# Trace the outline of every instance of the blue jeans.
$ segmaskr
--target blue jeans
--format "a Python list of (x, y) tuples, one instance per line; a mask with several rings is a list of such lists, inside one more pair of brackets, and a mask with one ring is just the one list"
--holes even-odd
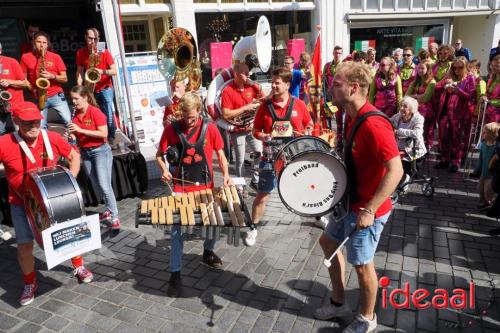
[(71, 113), (65, 97), (64, 93), (60, 92), (53, 96), (47, 98), (44, 109), (42, 110), (42, 114), (44, 118), (41, 122), (41, 127), (45, 129), (47, 128), (47, 122), (48, 110), (51, 108), (55, 109), (61, 118), (66, 127), (71, 120)]
[(112, 170), (113, 158), (110, 145), (106, 143), (95, 148), (82, 148), (81, 151), (85, 171), (90, 180), (94, 185), (97, 184), (102, 196), (103, 196), (106, 207), (111, 213), (113, 219), (118, 217), (118, 211), (115, 196), (112, 187)]
[(114, 103), (113, 105), (114, 92), (112, 87), (108, 87), (95, 94), (96, 99), (100, 107), (101, 111), (105, 114), (107, 118), (108, 134), (108, 138), (114, 139), (116, 129), (114, 119)]
[[(183, 236), (181, 232), (181, 226), (177, 225), (173, 225), (171, 233), (171, 246), (169, 268), (170, 272), (177, 272), (181, 271), (182, 266), (183, 244)], [(206, 250), (213, 251), (216, 241), (214, 240), (205, 239), (204, 244), (204, 249)]]
[(17, 205), (11, 204), (10, 207), (11, 217), (15, 232), (16, 240), (16, 244), (23, 244), (32, 242), (34, 238), (30, 225), (28, 221), (24, 206), (22, 205)]
[[(347, 252), (347, 260), (350, 264), (358, 266), (367, 264), (372, 261), (385, 224), (389, 217), (391, 212), (390, 212), (382, 216), (375, 218), (373, 225), (364, 229), (355, 231), (345, 245)], [(325, 234), (330, 238), (335, 240), (340, 243), (356, 228), (357, 214), (350, 212), (343, 220), (336, 222), (331, 215), (330, 220), (325, 229)]]
[(13, 123), (11, 119), (11, 115), (9, 114), (5, 114), (7, 115), (0, 115), (0, 136), (6, 133), (8, 129), (9, 130), (12, 130)]
[(259, 164), (259, 179), (257, 188), (259, 192), (263, 192), (268, 193), (272, 192), (277, 185), (277, 179), (275, 174), (273, 162), (266, 160), (261, 160)]

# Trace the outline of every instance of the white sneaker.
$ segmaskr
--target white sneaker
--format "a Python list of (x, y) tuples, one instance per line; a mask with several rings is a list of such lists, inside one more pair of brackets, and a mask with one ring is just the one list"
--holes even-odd
[(321, 218), (315, 220), (314, 224), (317, 228), (318, 227), (322, 229), (325, 229), (328, 224), (329, 220), (328, 217), (324, 216), (319, 217)]
[(258, 234), (257, 229), (255, 229), (247, 231), (245, 239), (245, 244), (250, 247), (255, 245), (257, 236)]
[(345, 317), (352, 315), (352, 311), (346, 303), (345, 303), (341, 306), (336, 306), (329, 301), (327, 304), (322, 307), (315, 310), (315, 314), (314, 315), (316, 319), (323, 320), (329, 320), (334, 318), (338, 318)]
[(350, 324), (343, 331), (343, 333), (367, 333), (374, 332), (377, 327), (377, 318), (375, 313), (374, 316), (373, 320), (368, 320), (367, 318), (360, 314), (358, 314)]

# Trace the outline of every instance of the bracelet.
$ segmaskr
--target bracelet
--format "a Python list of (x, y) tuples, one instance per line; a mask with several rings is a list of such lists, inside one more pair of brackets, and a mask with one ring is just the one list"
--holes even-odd
[(363, 212), (365, 212), (374, 216), (375, 216), (375, 212), (374, 212), (370, 209), (364, 207), (360, 207), (359, 210)]

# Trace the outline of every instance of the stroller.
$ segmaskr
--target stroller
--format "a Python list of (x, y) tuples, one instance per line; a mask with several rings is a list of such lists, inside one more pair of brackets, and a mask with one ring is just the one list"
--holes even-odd
[(428, 198), (433, 196), (434, 190), (433, 182), (436, 178), (427, 176), (420, 171), (421, 167), (429, 154), (428, 152), (420, 158), (416, 159), (416, 148), (413, 137), (408, 139), (408, 144), (412, 145), (411, 155), (405, 151), (400, 153), (403, 155), (407, 155), (410, 159), (411, 170), (409, 174), (409, 179), (402, 182), (398, 185), (396, 189), (391, 196), (391, 200), (393, 205), (399, 201), (400, 196), (406, 193), (407, 189), (410, 184), (421, 184), (421, 190), (423, 195)]

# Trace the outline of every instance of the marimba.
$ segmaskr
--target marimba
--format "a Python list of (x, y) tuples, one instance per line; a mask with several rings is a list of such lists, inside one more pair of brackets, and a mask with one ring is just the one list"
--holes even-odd
[(230, 186), (191, 192), (141, 200), (137, 211), (136, 226), (141, 225), (151, 225), (158, 228), (164, 228), (170, 231), (172, 225), (181, 225), (181, 232), (193, 233), (193, 227), (201, 227), (201, 237), (211, 239), (219, 239), (222, 227), (227, 233), (227, 243), (235, 246), (239, 246), (240, 228), (248, 225), (251, 219), (245, 203), (242, 199), (235, 186)]

